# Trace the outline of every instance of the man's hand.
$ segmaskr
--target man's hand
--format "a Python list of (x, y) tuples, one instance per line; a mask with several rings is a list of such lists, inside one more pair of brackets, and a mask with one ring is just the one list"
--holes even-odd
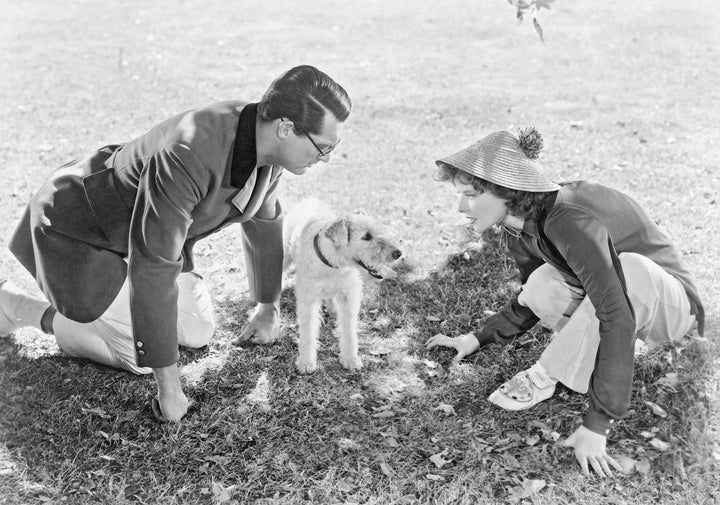
[(151, 399), (151, 404), (155, 417), (162, 422), (173, 422), (178, 421), (187, 413), (190, 403), (182, 389), (177, 365), (174, 364), (167, 367), (153, 369), (158, 389), (158, 393), (157, 397)]
[(562, 443), (563, 446), (574, 448), (576, 458), (580, 464), (582, 470), (585, 475), (589, 475), (588, 462), (600, 477), (612, 476), (610, 465), (619, 471), (623, 471), (621, 465), (606, 453), (606, 436), (594, 432), (582, 426), (581, 426)]
[(267, 344), (272, 343), (278, 338), (280, 327), (279, 311), (276, 303), (259, 303), (256, 307), (254, 312), (248, 324), (241, 334), (237, 341), (239, 343), (243, 343), (247, 341), (256, 344)]
[(439, 334), (432, 337), (426, 342), (425, 346), (428, 351), (438, 346), (449, 347), (453, 348), (457, 351), (457, 355), (454, 358), (453, 362), (458, 362), (467, 356), (473, 353), (479, 349), (479, 343), (473, 333), (467, 333), (454, 338)]

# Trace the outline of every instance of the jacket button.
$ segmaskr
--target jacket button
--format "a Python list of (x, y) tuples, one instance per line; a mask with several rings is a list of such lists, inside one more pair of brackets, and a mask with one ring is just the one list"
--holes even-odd
[(142, 348), (144, 344), (143, 343), (142, 341), (137, 341), (136, 344), (137, 348)]
[(140, 350), (138, 352), (139, 357), (140, 356), (145, 356), (146, 353), (144, 352), (146, 351)]

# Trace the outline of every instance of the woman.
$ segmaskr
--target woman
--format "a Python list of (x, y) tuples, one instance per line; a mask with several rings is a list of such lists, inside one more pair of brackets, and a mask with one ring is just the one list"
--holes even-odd
[(480, 233), (497, 224), (506, 232), (508, 249), (520, 270), (522, 288), (506, 308), (489, 318), (481, 330), (453, 338), (439, 335), (427, 340), (427, 349), (443, 346), (456, 348), (458, 361), (490, 342), (507, 344), (539, 322), (554, 331), (554, 337), (535, 365), (521, 372), (492, 393), (488, 400), (506, 410), (523, 410), (551, 397), (558, 381), (575, 391), (589, 394), (590, 406), (581, 425), (564, 443), (573, 448), (584, 473), (589, 474), (589, 465), (601, 476), (612, 475), (610, 467), (620, 470), (619, 464), (606, 453), (606, 439), (615, 420), (627, 415), (632, 383), (634, 348), (636, 337), (647, 343), (660, 343), (679, 339), (696, 325), (702, 335), (704, 314), (698, 292), (675, 247), (644, 210), (627, 195), (599, 184), (582, 181), (556, 184), (543, 175), (537, 161), (543, 139), (533, 127), (517, 133), (494, 132), (466, 149), (438, 161), (440, 179), (454, 185), (460, 196), (459, 211), (467, 215)]

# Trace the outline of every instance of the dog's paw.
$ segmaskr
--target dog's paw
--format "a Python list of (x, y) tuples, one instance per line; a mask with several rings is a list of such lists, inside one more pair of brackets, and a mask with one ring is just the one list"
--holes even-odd
[(363, 365), (361, 358), (356, 354), (348, 356), (344, 355), (340, 355), (339, 358), (342, 365), (346, 369), (354, 371), (362, 369)]
[(295, 363), (297, 369), (299, 373), (304, 374), (309, 374), (315, 372), (317, 368), (317, 362), (313, 360), (306, 360), (298, 358)]

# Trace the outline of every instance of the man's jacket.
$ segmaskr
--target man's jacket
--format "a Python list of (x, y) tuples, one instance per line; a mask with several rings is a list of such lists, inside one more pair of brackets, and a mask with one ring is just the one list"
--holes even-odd
[[(35, 278), (54, 307), (66, 317), (79, 322), (90, 322), (101, 316), (114, 299), (128, 275), (137, 366), (162, 367), (177, 362), (177, 277), (180, 272), (193, 270), (192, 247), (196, 241), (232, 223), (242, 222), (251, 298), (258, 302), (273, 302), (279, 298), (281, 283), (282, 247), (281, 209), (276, 195), (282, 167), (257, 167), (255, 138), (256, 104), (231, 101), (189, 111), (168, 119), (129, 143), (103, 148), (55, 170), (31, 200), (10, 244), (10, 249)], [(275, 219), (265, 220), (254, 217), (261, 210)]]

